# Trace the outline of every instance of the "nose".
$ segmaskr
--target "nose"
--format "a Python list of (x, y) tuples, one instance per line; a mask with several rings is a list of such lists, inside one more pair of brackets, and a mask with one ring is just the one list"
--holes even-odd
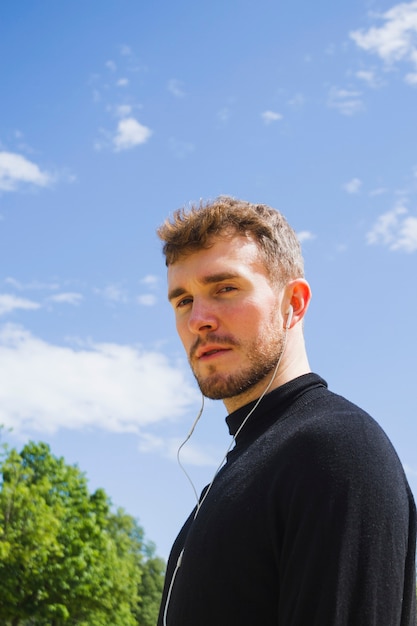
[(206, 303), (200, 300), (194, 299), (188, 321), (188, 325), (191, 332), (198, 335), (199, 334), (216, 330), (218, 326), (218, 320), (213, 307)]

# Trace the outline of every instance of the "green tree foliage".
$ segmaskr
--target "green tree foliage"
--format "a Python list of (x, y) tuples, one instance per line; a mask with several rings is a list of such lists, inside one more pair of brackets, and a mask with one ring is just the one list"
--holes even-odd
[(152, 546), (145, 545), (143, 531), (134, 518), (119, 510), (112, 512), (110, 501), (102, 489), (89, 493), (85, 475), (75, 466), (66, 465), (62, 458), (53, 457), (47, 444), (30, 442), (20, 452), (5, 449), (0, 465), (0, 623), (12, 626), (24, 625), (49, 626), (73, 625), (84, 626), (154, 626), (160, 598), (165, 563), (154, 556)]
[(159, 557), (150, 556), (144, 564), (142, 572), (142, 578), (139, 587), (139, 601), (136, 613), (137, 623), (141, 626), (155, 626), (158, 616), (160, 603), (163, 587), (165, 568), (165, 562)]

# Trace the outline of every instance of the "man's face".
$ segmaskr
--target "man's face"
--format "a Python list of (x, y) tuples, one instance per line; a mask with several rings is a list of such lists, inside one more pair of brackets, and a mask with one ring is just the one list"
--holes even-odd
[(183, 257), (168, 267), (168, 284), (169, 298), (175, 312), (177, 330), (187, 353), (191, 368), (204, 395), (213, 399), (223, 399), (239, 397), (239, 405), (245, 404), (261, 394), (265, 385), (265, 377), (272, 372), (281, 354), (283, 343), (283, 321), (280, 310), (280, 295), (278, 287), (272, 284), (259, 254), (256, 243), (250, 238), (241, 236), (215, 238), (211, 247)]

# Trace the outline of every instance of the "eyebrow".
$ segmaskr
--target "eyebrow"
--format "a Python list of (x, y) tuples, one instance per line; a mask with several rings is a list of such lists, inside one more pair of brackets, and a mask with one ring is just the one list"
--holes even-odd
[[(200, 282), (204, 285), (210, 285), (210, 284), (222, 282), (226, 280), (236, 279), (238, 276), (238, 274), (231, 272), (223, 272), (219, 273), (213, 274), (203, 277)], [(168, 292), (168, 300), (171, 301), (187, 293), (187, 290), (181, 287), (177, 287)]]

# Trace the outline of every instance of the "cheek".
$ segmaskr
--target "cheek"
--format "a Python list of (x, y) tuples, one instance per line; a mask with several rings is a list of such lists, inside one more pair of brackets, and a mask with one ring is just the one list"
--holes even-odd
[(269, 325), (277, 319), (277, 313), (275, 307), (275, 303), (270, 302), (266, 299), (262, 304), (258, 302), (250, 304), (242, 309), (241, 311), (237, 310), (236, 314), (236, 318), (246, 326), (254, 328), (266, 325)]
[(276, 309), (273, 303), (266, 302), (264, 307), (254, 307), (241, 321), (240, 327), (249, 335), (258, 336), (260, 340), (271, 339), (278, 334), (280, 329), (282, 326), (280, 318), (279, 309)]

